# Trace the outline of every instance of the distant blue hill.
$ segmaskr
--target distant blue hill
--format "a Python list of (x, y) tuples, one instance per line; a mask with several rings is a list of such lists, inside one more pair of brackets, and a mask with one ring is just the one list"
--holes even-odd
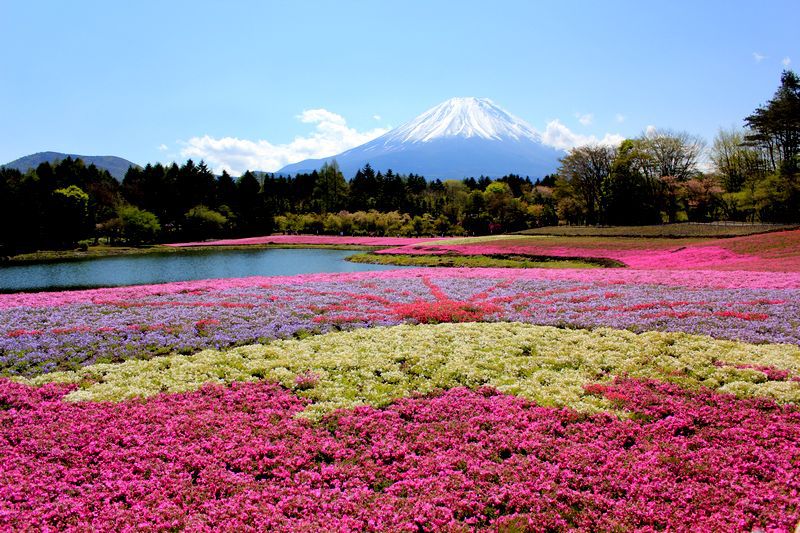
[(43, 163), (47, 162), (53, 164), (68, 157), (75, 159), (81, 159), (87, 166), (93, 164), (101, 170), (107, 170), (112, 176), (118, 180), (122, 180), (129, 167), (139, 167), (139, 165), (120, 157), (112, 156), (89, 156), (48, 151), (49, 152), (41, 152), (25, 156), (1, 166), (18, 170), (25, 172), (30, 169), (34, 169)]

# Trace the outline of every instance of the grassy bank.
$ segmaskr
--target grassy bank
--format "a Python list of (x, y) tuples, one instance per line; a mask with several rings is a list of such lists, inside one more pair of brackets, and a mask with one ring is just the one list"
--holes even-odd
[(449, 267), (457, 267), (516, 268), (588, 268), (621, 267), (621, 263), (611, 260), (599, 258), (559, 258), (543, 256), (531, 256), (508, 254), (476, 255), (456, 255), (452, 254), (434, 255), (412, 254), (385, 254), (363, 253), (350, 256), (346, 259), (351, 262), (404, 266)]

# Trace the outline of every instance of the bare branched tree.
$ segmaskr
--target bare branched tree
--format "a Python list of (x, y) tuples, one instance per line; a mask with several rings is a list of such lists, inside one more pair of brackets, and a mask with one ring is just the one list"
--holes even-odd
[(699, 165), (707, 143), (700, 137), (684, 132), (676, 132), (669, 130), (660, 130), (654, 129), (646, 132), (637, 140), (642, 156), (643, 172), (651, 178), (659, 178), (670, 175), (680, 181), (685, 181), (695, 176), (699, 171)]

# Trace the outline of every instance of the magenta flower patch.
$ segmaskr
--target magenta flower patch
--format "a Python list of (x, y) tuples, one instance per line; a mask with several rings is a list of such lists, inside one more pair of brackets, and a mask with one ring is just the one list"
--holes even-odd
[(517, 528), (599, 530), (791, 530), (800, 516), (800, 477), (796, 474), (800, 451), (800, 412), (765, 400), (742, 400), (704, 390), (693, 392), (651, 381), (622, 380), (589, 389), (633, 412), (632, 419), (547, 408), (488, 389), (454, 389), (427, 397), (406, 398), (382, 410), (366, 407), (334, 413), (315, 425), (294, 416), (307, 402), (270, 382), (209, 386), (192, 393), (158, 396), (146, 401), (68, 404), (59, 400), (68, 388), (51, 385), (35, 389), (0, 379), (0, 529), (100, 529), (131, 530), (194, 529), (417, 530)]

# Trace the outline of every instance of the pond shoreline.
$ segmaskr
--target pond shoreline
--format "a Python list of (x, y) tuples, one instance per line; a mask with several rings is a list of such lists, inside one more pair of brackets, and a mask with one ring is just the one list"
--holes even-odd
[(154, 245), (138, 247), (122, 246), (103, 246), (91, 247), (85, 251), (76, 249), (72, 250), (50, 250), (33, 252), (7, 257), (0, 257), (0, 270), (4, 267), (15, 266), (85, 261), (115, 257), (132, 257), (152, 255), (191, 254), (223, 251), (275, 249), (315, 249), (373, 251), (385, 248), (381, 246), (318, 244), (252, 244), (248, 245), (217, 245), (182, 247), (177, 247), (165, 245)]

